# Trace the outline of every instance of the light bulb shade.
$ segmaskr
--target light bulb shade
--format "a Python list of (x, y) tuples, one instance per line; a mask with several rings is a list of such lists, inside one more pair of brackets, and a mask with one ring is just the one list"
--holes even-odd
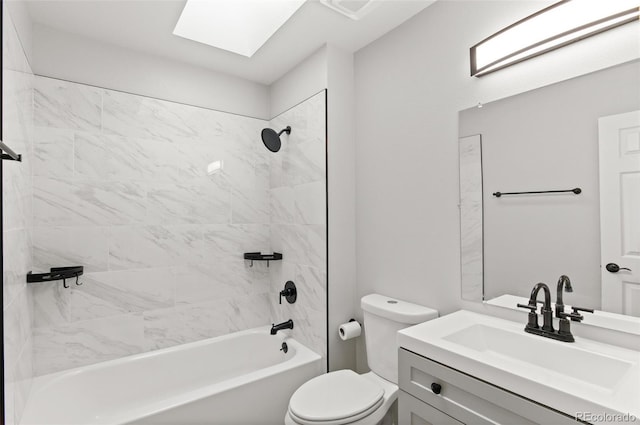
[(507, 27), (470, 48), (471, 75), (478, 77), (545, 53), (619, 26), (633, 22), (637, 23), (640, 15), (640, 0), (562, 0)]

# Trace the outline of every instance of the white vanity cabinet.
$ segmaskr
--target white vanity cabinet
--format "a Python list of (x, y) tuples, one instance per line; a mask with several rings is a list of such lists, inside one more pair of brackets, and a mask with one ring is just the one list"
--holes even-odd
[(431, 424), (435, 425), (464, 424), (502, 424), (509, 425), (548, 424), (559, 425), (579, 422), (575, 418), (466, 374), (402, 348), (399, 348), (399, 384), (401, 390), (399, 396), (399, 425), (418, 425)]

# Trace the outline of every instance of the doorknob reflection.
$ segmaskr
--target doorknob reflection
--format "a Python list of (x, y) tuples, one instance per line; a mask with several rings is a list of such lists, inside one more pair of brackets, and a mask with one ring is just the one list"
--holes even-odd
[(608, 263), (605, 267), (607, 271), (611, 272), (612, 273), (616, 273), (621, 270), (624, 270), (631, 271), (631, 269), (624, 267), (619, 267), (617, 264), (613, 263)]

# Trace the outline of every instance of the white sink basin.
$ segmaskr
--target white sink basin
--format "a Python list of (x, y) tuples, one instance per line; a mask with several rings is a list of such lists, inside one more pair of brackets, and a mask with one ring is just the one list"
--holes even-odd
[(559, 344), (549, 339), (543, 338), (532, 339), (526, 333), (517, 334), (495, 327), (482, 324), (475, 324), (447, 336), (442, 339), (464, 346), (480, 353), (487, 358), (492, 358), (497, 361), (517, 367), (541, 368), (559, 374), (564, 378), (572, 379), (613, 391), (621, 380), (632, 368), (634, 363), (616, 358), (582, 350), (575, 350), (570, 343)]
[(573, 416), (580, 412), (630, 414), (640, 418), (640, 352), (633, 351), (577, 337), (574, 343), (562, 342), (524, 332), (524, 324), (504, 320), (467, 311), (460, 311), (449, 315), (402, 330), (398, 334), (399, 346)]

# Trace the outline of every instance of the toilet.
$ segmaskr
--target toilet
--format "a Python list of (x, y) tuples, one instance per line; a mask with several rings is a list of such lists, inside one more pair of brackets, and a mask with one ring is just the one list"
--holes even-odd
[(402, 329), (437, 317), (438, 311), (426, 307), (394, 299), (378, 294), (371, 294), (361, 298), (361, 307), (364, 312), (365, 339), (368, 364), (371, 371), (361, 375), (349, 370), (339, 370), (315, 377), (298, 388), (291, 398), (285, 420), (285, 425), (339, 425), (344, 424), (363, 425), (392, 424), (392, 412), (390, 408), (398, 397), (398, 356), (396, 340), (396, 332)]

